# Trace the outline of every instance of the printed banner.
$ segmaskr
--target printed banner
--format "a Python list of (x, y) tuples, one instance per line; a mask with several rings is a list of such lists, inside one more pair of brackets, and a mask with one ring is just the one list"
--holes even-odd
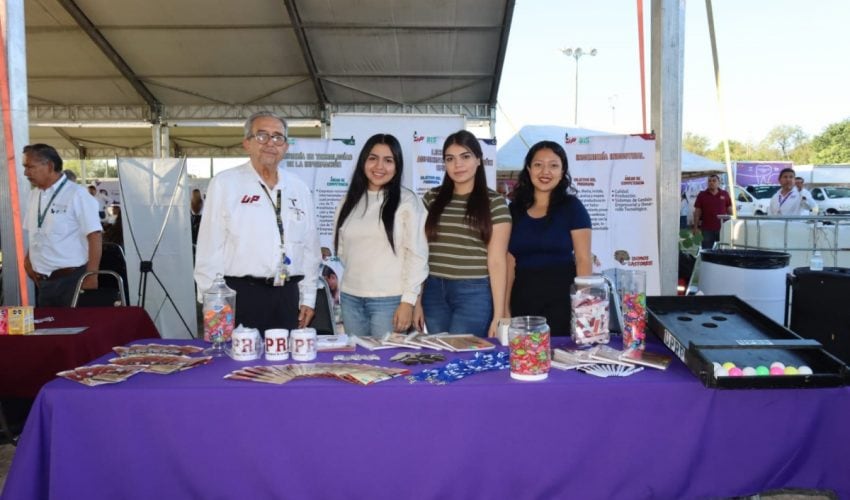
[(359, 148), (350, 141), (319, 139), (298, 139), (292, 141), (283, 162), (287, 170), (299, 176), (312, 189), (316, 211), (316, 220), (321, 246), (333, 249), (334, 214), (338, 205), (347, 192), (349, 184), (359, 153)]
[[(429, 190), (441, 184), (445, 173), (445, 166), (443, 162), (443, 152), (442, 147), (446, 137), (434, 136), (423, 136), (415, 135), (413, 139), (413, 147), (415, 160), (413, 168), (413, 184), (411, 188), (420, 198)], [(482, 150), (486, 178), (488, 187), (496, 190), (496, 156), (497, 148), (494, 140), (488, 139), (479, 139)]]
[(567, 137), (565, 143), (571, 176), (578, 196), (590, 214), (592, 222), (592, 251), (594, 255), (594, 274), (610, 268), (639, 269), (647, 272), (647, 294), (660, 295), (660, 275), (658, 259), (657, 228), (658, 209), (655, 170), (655, 141), (637, 136), (613, 136)]
[(779, 172), (785, 168), (792, 168), (792, 162), (740, 162), (739, 160), (736, 164), (735, 176), (736, 174), (736, 184), (746, 187), (751, 185), (768, 184), (779, 184)]

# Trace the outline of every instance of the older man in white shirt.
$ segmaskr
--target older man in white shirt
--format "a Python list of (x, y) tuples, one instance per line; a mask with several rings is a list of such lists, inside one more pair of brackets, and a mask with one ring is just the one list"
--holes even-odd
[[(41, 307), (70, 307), (78, 281), (87, 271), (98, 271), (102, 253), (102, 232), (97, 203), (83, 187), (69, 180), (62, 170), (63, 162), (57, 151), (48, 144), (33, 144), (24, 147), (23, 151), (25, 175), (34, 187), (30, 192), (24, 226), (27, 231), (29, 248), (25, 258), (25, 271), (37, 286), (37, 305)], [(83, 282), (83, 289), (94, 289), (98, 287), (97, 275), (90, 275)]]
[(251, 159), (244, 165), (219, 173), (210, 181), (198, 235), (194, 276), (198, 287), (199, 300), (218, 274), (223, 275), (229, 287), (236, 291), (236, 322), (245, 326), (259, 329), (261, 333), (270, 328), (304, 328), (313, 318), (321, 255), (312, 193), (305, 183), (293, 174), (284, 170), (280, 164), (288, 148), (285, 119), (269, 112), (257, 112), (246, 120), (243, 144)]

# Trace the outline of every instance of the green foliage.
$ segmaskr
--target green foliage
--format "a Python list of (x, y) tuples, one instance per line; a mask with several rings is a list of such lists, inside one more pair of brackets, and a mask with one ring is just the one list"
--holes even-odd
[(789, 159), (790, 155), (795, 149), (808, 141), (808, 137), (800, 126), (783, 125), (779, 125), (770, 130), (761, 145), (764, 149), (778, 151), (781, 160)]
[(701, 233), (694, 234), (691, 229), (681, 229), (679, 236), (679, 250), (686, 253), (696, 256), (699, 251), (702, 238)]
[(682, 146), (684, 150), (703, 156), (710, 150), (710, 141), (708, 137), (703, 136), (689, 132), (686, 132), (683, 138)]
[(827, 164), (850, 163), (850, 119), (845, 120), (828, 126), (823, 133), (815, 137), (812, 141), (812, 148), (814, 152), (814, 164)]

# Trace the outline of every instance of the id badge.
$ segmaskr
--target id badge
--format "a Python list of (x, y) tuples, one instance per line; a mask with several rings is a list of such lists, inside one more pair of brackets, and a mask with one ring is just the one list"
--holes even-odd
[(289, 279), (289, 271), (288, 266), (289, 260), (284, 253), (279, 263), (275, 275), (273, 286), (277, 287), (284, 286)]

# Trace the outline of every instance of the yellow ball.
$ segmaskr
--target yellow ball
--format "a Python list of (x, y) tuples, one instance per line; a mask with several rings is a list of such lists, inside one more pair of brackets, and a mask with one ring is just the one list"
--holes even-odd
[(736, 367), (737, 366), (733, 363), (728, 361), (722, 364), (723, 369), (724, 367), (727, 371), (729, 370), (732, 368)]
[(796, 367), (792, 366), (786, 366), (784, 370), (785, 375), (795, 375), (799, 373)]

